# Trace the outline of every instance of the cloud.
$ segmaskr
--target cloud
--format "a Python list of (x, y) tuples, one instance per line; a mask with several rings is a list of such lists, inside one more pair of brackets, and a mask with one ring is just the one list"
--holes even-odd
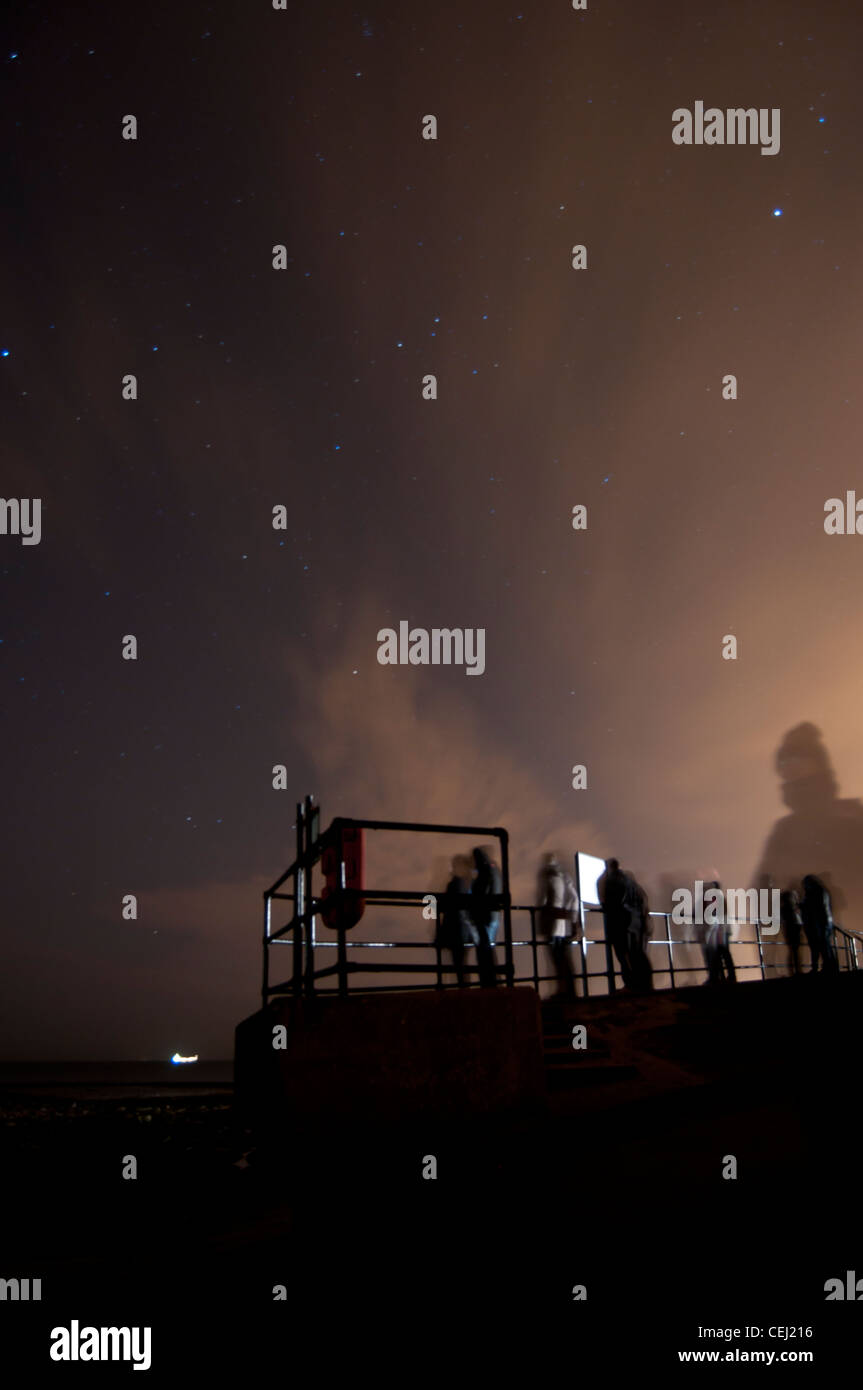
[[(532, 770), (504, 747), (472, 702), (474, 687), (487, 677), (468, 679), (458, 669), (376, 665), (374, 634), (391, 620), (368, 599), (358, 606), (352, 637), (327, 662), (292, 663), (290, 674), (299, 696), (299, 727), (310, 732), (310, 745), (305, 751), (314, 768), (316, 789), (327, 822), (333, 815), (507, 828), (510, 838), (512, 892), (516, 901), (533, 901), (537, 863), (542, 850), (553, 847), (599, 853), (606, 849), (604, 837), (586, 820), (573, 817), (561, 824), (559, 806)], [(446, 849), (417, 835), (398, 847), (398, 862), (389, 864), (401, 888), (428, 879), (430, 858)], [(462, 846), (449, 841), (450, 854)]]

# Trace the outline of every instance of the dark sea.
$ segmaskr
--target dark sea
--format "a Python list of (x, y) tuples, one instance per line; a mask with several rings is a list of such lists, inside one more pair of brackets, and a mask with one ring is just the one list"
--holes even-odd
[(9, 1096), (35, 1096), (90, 1100), (111, 1100), (121, 1098), (169, 1098), (181, 1095), (202, 1095), (230, 1092), (233, 1084), (233, 1060), (201, 1060), (197, 1063), (173, 1064), (168, 1060), (142, 1061), (62, 1061), (0, 1062), (0, 1091)]

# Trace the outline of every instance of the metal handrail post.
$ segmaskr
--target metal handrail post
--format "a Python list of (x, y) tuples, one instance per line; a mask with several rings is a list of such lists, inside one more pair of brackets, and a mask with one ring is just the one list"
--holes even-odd
[(262, 986), (262, 1008), (266, 1007), (268, 995), (269, 977), (269, 942), (271, 923), (271, 899), (268, 892), (264, 892), (264, 940)]
[(302, 839), (302, 859), (301, 870), (303, 881), (305, 944), (305, 990), (308, 995), (315, 994), (315, 981), (314, 977), (315, 965), (314, 953), (315, 947), (315, 922), (314, 901), (312, 893), (312, 873), (310, 849), (310, 828), (312, 797), (307, 795), (304, 801)]
[(587, 949), (585, 944), (586, 938), (586, 918), (582, 896), (579, 857), (578, 852), (574, 856), (574, 880), (578, 902), (578, 917), (580, 928), (580, 939), (579, 944), (581, 959), (581, 966), (580, 970), (582, 981), (583, 997), (588, 997), (589, 989), (589, 978), (587, 972)]
[(675, 987), (675, 979), (673, 957), (673, 942), (671, 934), (671, 919), (669, 913), (664, 913), (668, 951), (669, 965), (670, 987), (673, 991)]
[(338, 992), (341, 997), (346, 997), (348, 992), (348, 979), (346, 945), (346, 933), (343, 923), (340, 922), (337, 929), (337, 940)]
[[(347, 957), (346, 952), (346, 932), (344, 921), (343, 910), (347, 900), (343, 897), (341, 902), (337, 908), (337, 966), (338, 992), (341, 997), (346, 997), (348, 992)], [(339, 834), (339, 852), (338, 883), (343, 895), (347, 887), (343, 837)]]
[(603, 938), (605, 947), (606, 961), (606, 970), (610, 995), (616, 992), (615, 970), (611, 943), (607, 935), (607, 926), (605, 916), (603, 911)]
[(504, 894), (504, 905), (505, 963), (505, 985), (510, 988), (514, 986), (514, 961), (512, 939), (511, 902), (509, 879), (509, 863), (508, 832), (502, 828), (498, 832), (501, 849), (501, 866)]
[(531, 942), (533, 965), (533, 975), (534, 987), (539, 994), (538, 950), (537, 936), (536, 931), (536, 915), (535, 910), (532, 906), (529, 910), (529, 914), (531, 926)]
[(303, 844), (302, 837), (302, 806), (297, 802), (296, 813), (296, 853), (294, 875), (294, 925), (292, 950), (293, 972), (292, 982), (294, 995), (299, 996), (302, 990), (303, 972), (303, 916), (305, 909), (304, 885), (300, 870)]
[(439, 896), (435, 895), (435, 932), (434, 945), (436, 956), (436, 962), (437, 988), (441, 990), (444, 988), (443, 979), (443, 955), (441, 943), (441, 934), (440, 930), (441, 914), (440, 901)]
[(581, 971), (583, 994), (584, 999), (589, 997), (589, 976), (587, 968), (587, 940), (584, 920), (582, 922), (582, 929), (580, 945), (581, 953)]
[(760, 918), (758, 918), (755, 923), (756, 929), (756, 939), (758, 945), (762, 981), (766, 980), (765, 964), (764, 960), (763, 943)]

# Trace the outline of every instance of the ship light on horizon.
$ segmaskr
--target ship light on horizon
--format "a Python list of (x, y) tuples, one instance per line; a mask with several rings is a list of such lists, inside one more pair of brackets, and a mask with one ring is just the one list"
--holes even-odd
[(194, 1063), (198, 1061), (198, 1055), (183, 1056), (179, 1053), (175, 1053), (171, 1059), (172, 1064)]

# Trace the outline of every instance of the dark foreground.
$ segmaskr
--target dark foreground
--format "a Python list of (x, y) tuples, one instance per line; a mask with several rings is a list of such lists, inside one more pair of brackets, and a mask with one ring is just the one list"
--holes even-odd
[[(42, 1302), (0, 1307), (5, 1356), (52, 1377), (127, 1377), (132, 1366), (55, 1365), (48, 1357), (51, 1328), (71, 1323), (153, 1327), (151, 1380), (169, 1385), (199, 1370), (281, 1373), (316, 1366), (324, 1382), (365, 1373), (401, 1380), (440, 1367), (514, 1374), (520, 1361), (545, 1374), (675, 1373), (681, 1351), (813, 1352), (813, 1364), (770, 1366), (832, 1384), (846, 1371), (863, 1329), (863, 1302), (825, 1301), (824, 1282), (863, 1271), (859, 1163), (860, 991), (856, 980), (798, 990), (797, 1029), (788, 1028), (787, 990), (780, 1010), (753, 1012), (751, 993), (693, 1004), (669, 1026), (666, 1001), (630, 1001), (629, 1056), (639, 1053), (618, 1094), (593, 1084), (583, 1101), (554, 1078), (546, 1114), (461, 1125), (337, 1122), (304, 1143), (268, 1143), (239, 1125), (227, 1095), (87, 1101), (6, 1092), (4, 1111), (2, 1277), (42, 1278)], [(685, 1063), (688, 1084), (650, 1084), (648, 1048), (666, 1066)], [(699, 1336), (699, 1328), (741, 1330), (734, 1341)], [(138, 1180), (121, 1179), (124, 1155), (137, 1157)], [(737, 1180), (720, 1176), (726, 1155), (737, 1157)], [(437, 1158), (437, 1179), (422, 1177), (428, 1155)]]

